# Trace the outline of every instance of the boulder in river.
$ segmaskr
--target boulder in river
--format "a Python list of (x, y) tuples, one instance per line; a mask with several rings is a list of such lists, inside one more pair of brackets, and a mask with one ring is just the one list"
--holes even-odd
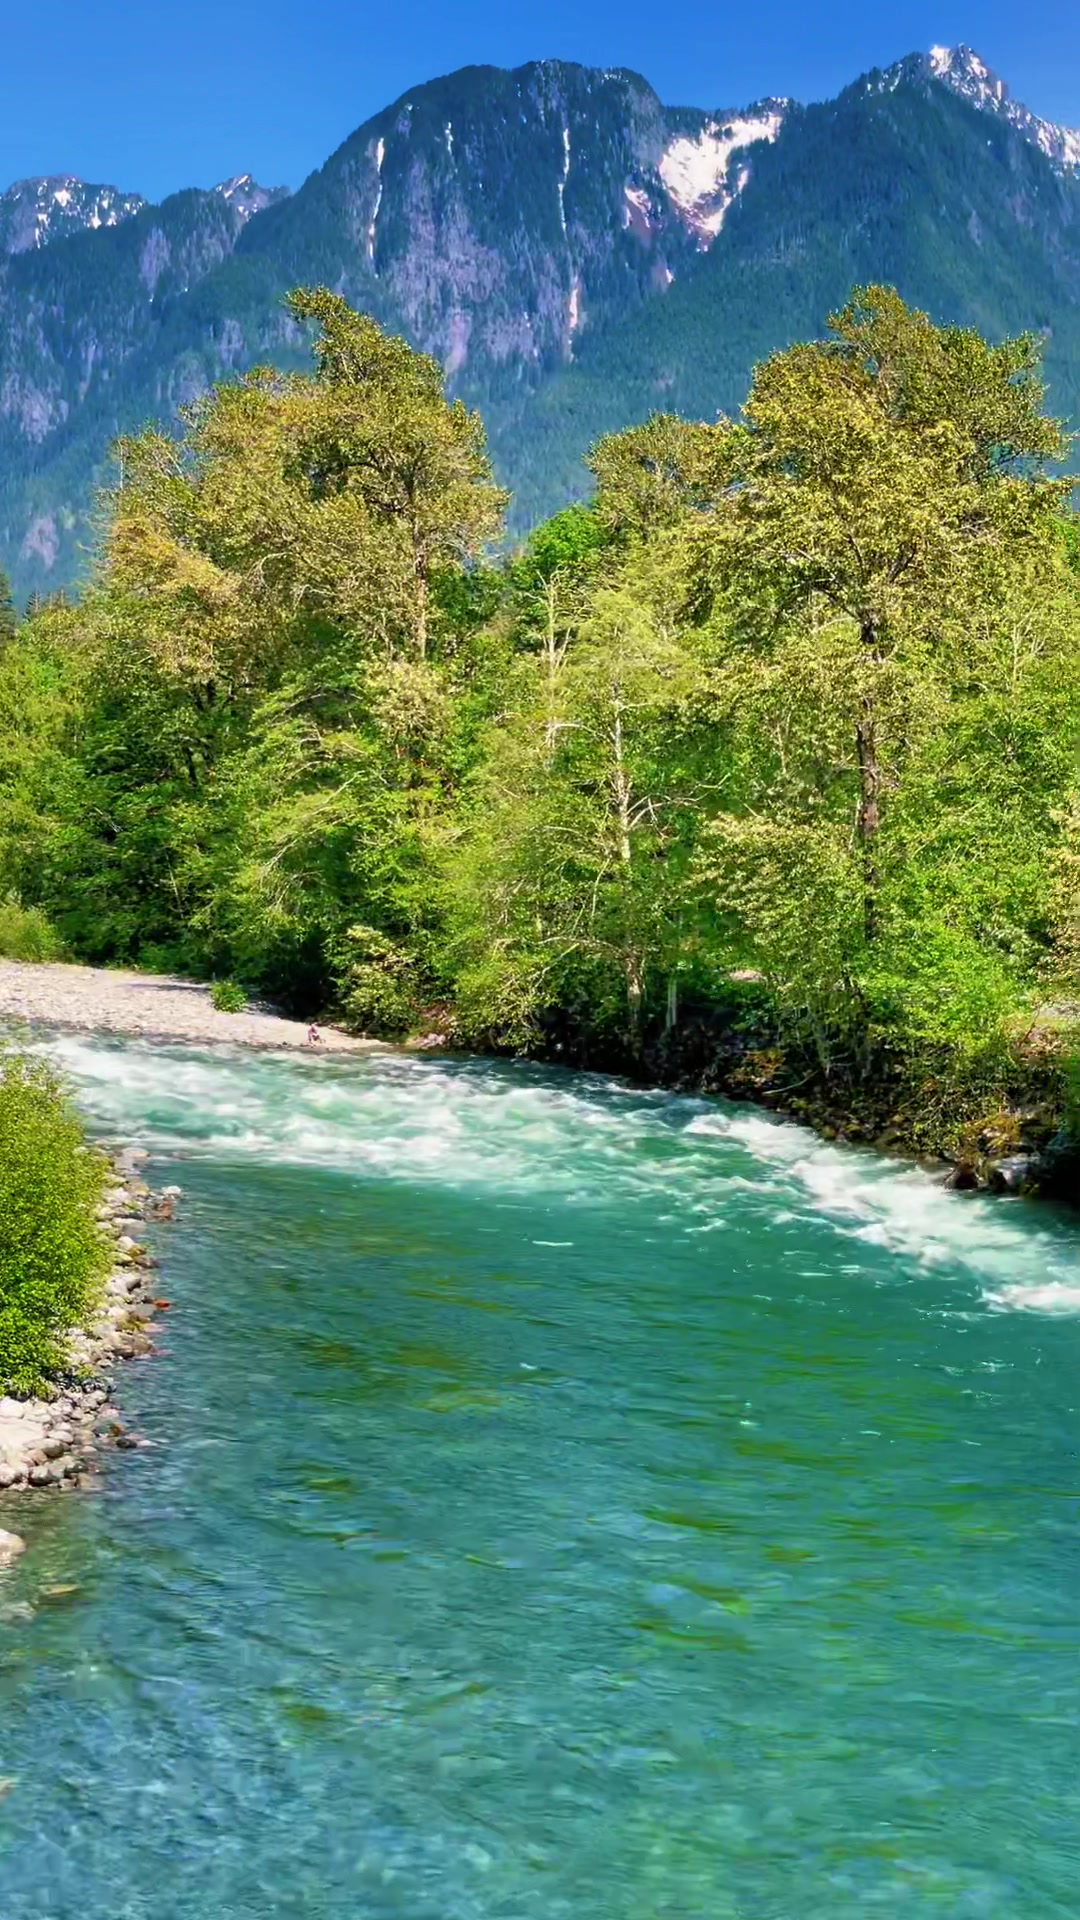
[(10, 1567), (13, 1563), (25, 1549), (25, 1542), (18, 1535), (0, 1529), (0, 1571)]

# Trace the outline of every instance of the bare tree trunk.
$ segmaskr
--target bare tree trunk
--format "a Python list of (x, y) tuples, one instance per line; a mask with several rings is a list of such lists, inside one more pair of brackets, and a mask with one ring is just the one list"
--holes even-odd
[(631, 845), (630, 822), (631, 789), (625, 766), (622, 721), (622, 704), (616, 699), (614, 706), (614, 719), (612, 732), (613, 764), (612, 782), (618, 826), (620, 862), (628, 873), (631, 865)]
[(554, 754), (558, 733), (556, 696), (558, 672), (560, 659), (556, 636), (556, 596), (555, 575), (548, 580), (546, 587), (546, 617), (544, 647), (544, 656), (546, 673), (547, 717), (545, 732), (545, 744), (549, 760)]
[[(876, 703), (873, 691), (868, 691), (862, 696), (856, 730), (856, 742), (860, 781), (857, 827), (862, 862), (864, 930), (866, 941), (873, 942), (879, 930), (879, 876), (877, 854), (877, 842), (881, 821), (882, 776), (878, 752)], [(878, 664), (878, 636), (876, 628), (871, 622), (863, 625), (861, 638), (874, 663)]]
[(428, 572), (427, 557), (414, 494), (410, 488), (410, 504), (407, 516), (412, 553), (413, 587), (413, 614), (414, 644), (417, 657), (421, 660), (426, 658), (428, 635)]
[[(625, 764), (621, 700), (615, 696), (612, 734), (613, 763), (612, 786), (615, 801), (620, 862), (629, 885), (632, 862), (631, 817), (632, 788)], [(626, 981), (630, 1039), (635, 1052), (639, 1050), (644, 992), (643, 973), (640, 958), (636, 951), (627, 948), (624, 953), (624, 970)]]
[(678, 1018), (678, 983), (677, 976), (673, 973), (668, 977), (665, 1019), (665, 1033), (669, 1033), (676, 1027)]
[(627, 987), (629, 1034), (633, 1050), (636, 1054), (640, 1049), (644, 988), (640, 958), (635, 952), (627, 952), (624, 964)]
[(418, 553), (415, 560), (414, 630), (417, 655), (422, 660), (426, 658), (428, 631), (428, 583), (426, 569), (422, 558)]

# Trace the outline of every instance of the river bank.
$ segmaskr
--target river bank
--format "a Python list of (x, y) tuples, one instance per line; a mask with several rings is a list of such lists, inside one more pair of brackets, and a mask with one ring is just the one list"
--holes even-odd
[[(102, 1449), (137, 1445), (112, 1402), (112, 1375), (118, 1363), (152, 1351), (151, 1325), (161, 1306), (152, 1276), (156, 1263), (139, 1238), (146, 1221), (170, 1216), (178, 1189), (153, 1193), (138, 1171), (146, 1155), (137, 1147), (123, 1145), (110, 1149), (113, 1178), (103, 1197), (100, 1219), (111, 1246), (110, 1271), (92, 1319), (70, 1336), (70, 1375), (49, 1399), (24, 1400), (0, 1396), (0, 1495), (83, 1486), (94, 1477)], [(56, 963), (36, 964), (0, 960), (0, 1025), (129, 1036), (154, 1041), (239, 1046), (246, 1049), (358, 1054), (377, 1050), (378, 1044), (325, 1026), (313, 1041), (309, 1026), (259, 1007), (228, 1014), (213, 1007), (209, 986), (176, 978)], [(22, 1547), (18, 1534), (0, 1531), (0, 1567), (10, 1564)]]
[(1033, 1030), (1018, 1049), (1011, 1084), (1004, 1090), (999, 1079), (981, 1089), (975, 1074), (967, 1086), (946, 1072), (937, 1080), (929, 1066), (918, 1085), (898, 1071), (865, 1081), (828, 1079), (803, 1057), (794, 1058), (765, 1010), (748, 1001), (689, 1012), (676, 1026), (647, 1035), (636, 1058), (620, 1048), (598, 1050), (593, 1036), (570, 1029), (551, 1031), (534, 1056), (582, 1071), (612, 1072), (643, 1086), (737, 1102), (806, 1126), (826, 1141), (867, 1148), (893, 1159), (907, 1160), (955, 1190), (1048, 1199), (1080, 1206), (1080, 1142), (1066, 1125), (1063, 1062), (1049, 1031)]
[(223, 1043), (258, 1049), (309, 1049), (337, 1053), (372, 1052), (380, 1043), (351, 1035), (332, 1025), (318, 1027), (318, 1042), (310, 1042), (308, 1024), (257, 1006), (232, 1014), (214, 1008), (209, 985), (176, 977), (61, 963), (35, 963), (0, 960), (0, 1022), (21, 1022), (60, 1030), (98, 1032), (161, 1040)]
[[(120, 1147), (110, 1151), (113, 1178), (102, 1199), (99, 1218), (110, 1247), (110, 1271), (90, 1317), (84, 1325), (72, 1330), (69, 1343), (69, 1372), (49, 1398), (21, 1399), (0, 1396), (0, 1495), (82, 1487), (94, 1480), (101, 1452), (111, 1447), (129, 1448), (138, 1444), (111, 1401), (114, 1370), (120, 1362), (149, 1355), (153, 1345), (151, 1329), (157, 1313), (164, 1307), (154, 1283), (155, 1258), (136, 1236), (150, 1219), (170, 1219), (180, 1190), (171, 1186), (156, 1195), (138, 1173), (145, 1155), (138, 1149)], [(17, 1534), (0, 1541), (0, 1564), (20, 1550)]]
[[(745, 1102), (807, 1126), (825, 1138), (913, 1160), (955, 1188), (1080, 1202), (1080, 1153), (1062, 1127), (1047, 1059), (1036, 1064), (1014, 1097), (950, 1130), (947, 1114), (930, 1121), (935, 1090), (914, 1101), (909, 1090), (874, 1085), (853, 1096), (798, 1076), (769, 1032), (721, 1010), (709, 1018), (694, 1015), (652, 1040), (636, 1063), (621, 1054), (599, 1057), (568, 1034), (552, 1037), (538, 1057), (573, 1068), (614, 1073), (657, 1088)], [(213, 1007), (210, 985), (176, 977), (61, 963), (0, 962), (0, 1021), (72, 1032), (100, 1033), (196, 1045), (226, 1043), (248, 1050), (364, 1055), (382, 1051), (387, 1043), (320, 1023), (313, 1043), (308, 1023), (257, 1005), (234, 1014)], [(437, 1009), (423, 1029), (403, 1044), (419, 1052), (458, 1051), (444, 1009)]]

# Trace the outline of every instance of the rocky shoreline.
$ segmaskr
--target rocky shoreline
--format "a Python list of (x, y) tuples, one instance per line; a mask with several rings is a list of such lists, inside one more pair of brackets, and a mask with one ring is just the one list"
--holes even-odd
[[(111, 1398), (111, 1376), (117, 1364), (153, 1351), (152, 1325), (167, 1303), (159, 1299), (154, 1277), (157, 1261), (137, 1236), (148, 1222), (171, 1219), (180, 1190), (171, 1186), (154, 1193), (138, 1171), (148, 1155), (137, 1148), (114, 1148), (108, 1152), (113, 1176), (100, 1205), (99, 1218), (111, 1247), (110, 1270), (90, 1321), (69, 1335), (70, 1374), (48, 1399), (0, 1398), (0, 1497), (37, 1492), (73, 1490), (95, 1482), (104, 1450), (137, 1448), (139, 1439), (128, 1431)], [(0, 1569), (11, 1564), (24, 1548), (18, 1535), (0, 1529)]]
[(230, 1044), (248, 1049), (360, 1054), (381, 1050), (380, 1043), (352, 1035), (330, 1024), (320, 1025), (313, 1043), (309, 1022), (289, 1018), (253, 1001), (243, 1010), (228, 1014), (213, 1006), (211, 985), (176, 977), (55, 962), (31, 963), (0, 959), (0, 1021), (22, 1024), (45, 1031), (115, 1035), (168, 1044)]

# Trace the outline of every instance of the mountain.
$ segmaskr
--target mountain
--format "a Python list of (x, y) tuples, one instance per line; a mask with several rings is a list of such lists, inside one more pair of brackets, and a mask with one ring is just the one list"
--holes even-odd
[(854, 284), (884, 280), (940, 321), (975, 325), (992, 337), (1029, 330), (1042, 334), (1052, 403), (1061, 415), (1080, 422), (1080, 137), (1017, 108), (978, 56), (962, 48), (947, 57), (940, 50), (863, 77), (831, 102), (788, 110), (779, 139), (758, 153), (752, 177), (697, 270), (641, 313), (581, 342), (572, 366), (560, 370), (531, 405), (526, 423), (529, 459), (517, 466), (521, 523), (585, 488), (579, 450), (601, 434), (661, 408), (703, 418), (739, 408), (755, 361), (797, 338), (814, 337)]
[(259, 362), (303, 365), (307, 349), (280, 302), (293, 284), (327, 283), (443, 361), (452, 389), (484, 411), (499, 472), (516, 491), (515, 522), (521, 528), (587, 485), (580, 457), (592, 438), (664, 406), (707, 417), (740, 404), (755, 359), (795, 337), (815, 334), (855, 281), (884, 278), (941, 319), (971, 321), (993, 335), (1030, 326), (1043, 332), (1057, 407), (1080, 415), (1080, 136), (1029, 113), (971, 49), (934, 49), (858, 79), (834, 101), (808, 106), (771, 98), (741, 109), (666, 108), (640, 75), (545, 60), (511, 71), (475, 66), (416, 88), (359, 128), (295, 194), (260, 189), (248, 175), (156, 205), (70, 180), (22, 182), (0, 202), (0, 422), (0, 554), (22, 592), (59, 585), (78, 572), (93, 485), (105, 475), (110, 438), (151, 418), (167, 423), (210, 383)]
[[(941, 81), (973, 106), (1001, 117), (1041, 151), (1062, 171), (1080, 172), (1080, 130), (1070, 130), (1042, 120), (1011, 98), (1007, 87), (970, 48), (961, 46), (955, 49), (935, 47), (926, 56), (914, 56), (915, 70)], [(902, 63), (891, 72), (898, 77), (908, 63)]]
[(68, 174), (17, 181), (0, 196), (0, 255), (8, 256), (44, 246), (74, 232), (113, 226), (140, 210), (146, 204), (140, 195), (125, 195), (112, 186), (90, 185)]

